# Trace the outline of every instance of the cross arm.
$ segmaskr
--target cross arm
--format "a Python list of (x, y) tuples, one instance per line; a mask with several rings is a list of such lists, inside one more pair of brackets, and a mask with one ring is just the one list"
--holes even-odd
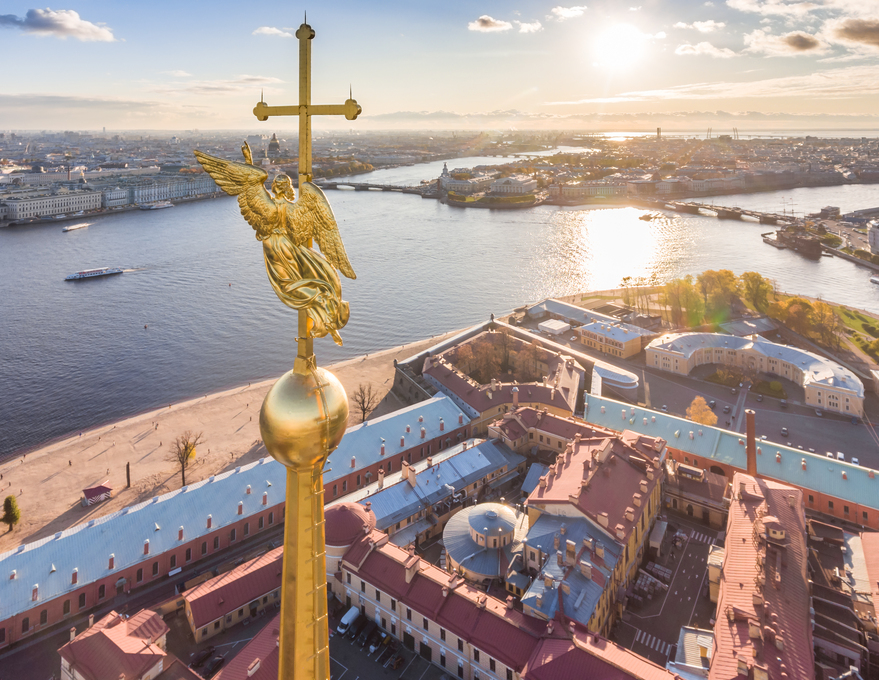
[(316, 115), (344, 115), (347, 120), (355, 120), (362, 111), (360, 106), (354, 99), (348, 99), (343, 105), (317, 105), (295, 106), (269, 106), (263, 102), (258, 102), (252, 111), (259, 121), (265, 121), (271, 116), (295, 116), (304, 113), (311, 116)]

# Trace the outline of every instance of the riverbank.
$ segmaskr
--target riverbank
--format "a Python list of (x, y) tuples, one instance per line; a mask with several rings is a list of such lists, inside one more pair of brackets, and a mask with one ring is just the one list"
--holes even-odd
[[(0, 465), (0, 497), (15, 494), (23, 519), (13, 532), (0, 534), (0, 553), (23, 543), (34, 541), (93, 518), (106, 515), (181, 487), (180, 470), (169, 458), (170, 448), (175, 438), (188, 430), (204, 433), (204, 443), (198, 447), (196, 463), (187, 470), (187, 482), (193, 483), (268, 455), (260, 439), (258, 416), (263, 399), (276, 378), (227, 389), (145, 412), (113, 423), (108, 423), (8, 457)], [(457, 331), (327, 366), (339, 378), (350, 397), (359, 384), (371, 384), (382, 400), (369, 418), (374, 418), (399, 409), (402, 405), (390, 392), (394, 378), (394, 360), (402, 360), (453, 335)], [(111, 500), (85, 508), (80, 505), (81, 490), (105, 483), (114, 489)], [(360, 422), (360, 415), (352, 401), (349, 426)], [(131, 465), (131, 487), (126, 489), (126, 463)]]

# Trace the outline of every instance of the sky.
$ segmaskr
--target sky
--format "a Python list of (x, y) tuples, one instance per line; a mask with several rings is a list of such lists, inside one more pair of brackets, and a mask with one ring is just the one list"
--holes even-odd
[(53, 8), (5, 0), (0, 7), (3, 82), (0, 92), (0, 130), (195, 130), (294, 130), (296, 118), (257, 123), (251, 112), (262, 91), (268, 105), (295, 104), (298, 99), (298, 40), (293, 36), (305, 13), (316, 34), (313, 44), (313, 103), (343, 103), (350, 85), (364, 112), (357, 122), (328, 117), (314, 120), (314, 129), (486, 129), (675, 130), (862, 129), (879, 129), (879, 0), (616, 0), (577, 5), (542, 2), (383, 0), (323, 0), (312, 5), (266, 0), (252, 3), (190, 0), (137, 2), (66, 0)]

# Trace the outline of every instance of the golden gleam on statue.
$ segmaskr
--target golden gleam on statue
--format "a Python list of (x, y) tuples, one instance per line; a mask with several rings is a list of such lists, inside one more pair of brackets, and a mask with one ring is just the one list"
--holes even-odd
[[(196, 157), (205, 170), (227, 194), (237, 196), (242, 215), (256, 232), (256, 238), (262, 242), (267, 272), (272, 287), (282, 303), (296, 310), (304, 310), (309, 320), (309, 337), (322, 337), (329, 334), (339, 346), (343, 344), (338, 330), (345, 326), (349, 317), (349, 304), (341, 299), (341, 284), (336, 269), (350, 279), (356, 278), (344, 248), (332, 210), (322, 190), (312, 182), (303, 182), (296, 201), (291, 179), (286, 174), (278, 174), (273, 180), (271, 193), (265, 189), (268, 172), (251, 164), (252, 154), (246, 142), (242, 149), (247, 163), (228, 161), (195, 150)], [(309, 248), (313, 238), (323, 255)]]

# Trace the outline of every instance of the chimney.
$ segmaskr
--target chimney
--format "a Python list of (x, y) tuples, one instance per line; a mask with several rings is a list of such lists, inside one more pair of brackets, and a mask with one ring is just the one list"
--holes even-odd
[(407, 476), (409, 483), (414, 488), (417, 484), (416, 476), (416, 472), (413, 466), (409, 465), (408, 467)]
[(603, 544), (597, 542), (596, 544), (595, 551), (597, 557), (603, 558), (605, 552)]
[(514, 409), (519, 407), (519, 391), (518, 387), (514, 386), (511, 391), (512, 391), (513, 405)]
[(406, 437), (402, 436), (400, 438), (400, 445), (401, 447), (405, 446), (405, 438)]
[(258, 658), (253, 660), (247, 669), (247, 676), (248, 678), (252, 676), (259, 670), (260, 666), (260, 659)]
[(429, 456), (427, 459), (427, 465), (428, 467), (432, 467), (433, 465), (433, 461), (432, 457)]
[(581, 573), (584, 577), (591, 580), (592, 574), (592, 567), (591, 563), (584, 561), (580, 561), (579, 565)]
[(640, 493), (634, 493), (633, 496), (633, 502), (635, 506), (640, 507), (642, 503), (642, 497)]
[(411, 432), (411, 428), (410, 425), (407, 424), (406, 427), (406, 433), (410, 433)]
[(756, 477), (757, 473), (756, 456), (755, 418), (755, 412), (751, 409), (745, 409), (746, 421), (746, 442), (747, 464), (747, 473), (752, 476)]
[(419, 415), (418, 420), (418, 422), (423, 422), (423, 415)]
[(88, 628), (90, 628), (93, 626), (94, 622), (94, 614), (90, 614), (88, 618)]
[(546, 488), (547, 484), (546, 476), (545, 475), (539, 478), (539, 488)]
[(383, 469), (380, 468), (378, 471), (377, 482), (378, 480), (378, 489), (382, 489), (383, 488), (384, 480), (385, 473)]
[(352, 469), (356, 468), (356, 457), (352, 455), (351, 460), (350, 466)]
[(440, 431), (444, 431), (444, 422), (442, 418), (440, 418)]
[(407, 584), (411, 582), (419, 568), (420, 558), (415, 555), (411, 555), (404, 564), (405, 568), (405, 580)]
[(425, 439), (426, 435), (426, 429), (423, 427), (420, 428), (421, 439)]
[(553, 586), (553, 580), (552, 576), (548, 575), (544, 575), (544, 585), (546, 589), (551, 589)]
[(463, 424), (463, 414), (460, 414), (459, 412), (458, 420), (458, 424), (461, 425)]
[[(385, 455), (385, 444), (383, 441), (380, 447), (380, 455), (383, 456)], [(423, 429), (422, 427), (422, 431), (423, 433)]]
[(607, 528), (609, 524), (609, 516), (607, 512), (603, 512), (598, 515), (598, 520), (599, 524), (605, 528)]
[(76, 635), (76, 629), (75, 627), (71, 627), (69, 633), (69, 640), (72, 641), (75, 639)]
[(648, 489), (648, 485), (646, 480), (641, 480), (640, 483), (640, 488), (642, 493), (646, 493)]

